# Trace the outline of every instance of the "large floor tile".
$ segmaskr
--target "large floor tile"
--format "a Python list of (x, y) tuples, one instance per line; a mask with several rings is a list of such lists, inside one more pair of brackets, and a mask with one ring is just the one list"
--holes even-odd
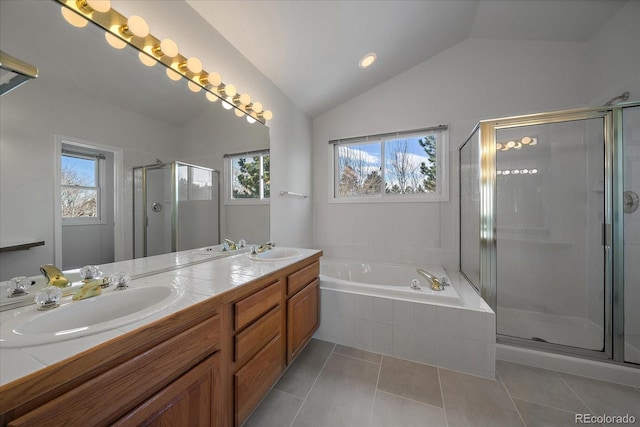
[(510, 397), (500, 382), (444, 369), (439, 369), (444, 401), (444, 406), (449, 427), (466, 426), (480, 427), (484, 426), (491, 427), (508, 427), (523, 426), (523, 423)]
[(443, 409), (433, 406), (424, 404), (398, 396), (381, 391), (377, 391), (371, 416), (370, 427), (428, 427), (446, 426), (445, 414)]
[(495, 365), (499, 375), (511, 397), (561, 409), (578, 413), (583, 413), (588, 410), (579, 399), (559, 376), (556, 372), (538, 368), (498, 360)]
[(373, 402), (379, 369), (379, 365), (334, 353), (330, 357), (314, 385), (294, 422), (293, 426), (307, 426), (314, 427), (325, 426), (329, 427), (350, 426), (367, 426)]
[(306, 397), (321, 370), (336, 344), (316, 339), (312, 339), (289, 367), (274, 388), (303, 399)]
[(373, 363), (380, 364), (382, 359), (382, 355), (376, 353), (372, 353), (367, 351), (354, 348), (338, 344), (333, 351), (340, 354), (345, 355)]
[(565, 374), (559, 374), (582, 400), (588, 407), (593, 415), (602, 415), (604, 414), (613, 416), (629, 414), (640, 420), (640, 392), (631, 387), (588, 378)]
[(527, 427), (575, 427), (576, 425), (575, 418), (576, 414), (572, 412), (554, 408), (525, 401), (516, 399), (513, 400), (518, 409)]
[(304, 400), (272, 388), (260, 405), (243, 425), (246, 427), (277, 427), (290, 426)]
[(382, 362), (378, 384), (378, 389), (424, 403), (439, 407), (443, 406), (437, 368), (431, 366), (395, 358), (394, 357), (384, 356)]

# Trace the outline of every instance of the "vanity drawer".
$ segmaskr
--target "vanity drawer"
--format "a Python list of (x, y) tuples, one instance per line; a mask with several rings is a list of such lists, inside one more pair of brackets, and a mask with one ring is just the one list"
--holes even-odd
[(282, 334), (274, 338), (243, 367), (234, 375), (235, 391), (235, 401), (236, 425), (241, 425), (254, 408), (260, 401), (280, 375), (285, 366)]
[(282, 324), (282, 311), (279, 305), (244, 330), (235, 337), (235, 360), (238, 365), (242, 365), (245, 361), (249, 359), (281, 332)]
[(288, 276), (287, 281), (287, 295), (290, 296), (297, 292), (311, 282), (311, 281), (319, 276), (319, 262), (317, 261), (312, 264)]
[(281, 296), (282, 288), (281, 281), (278, 281), (273, 284), (257, 292), (250, 296), (239, 301), (234, 304), (235, 320), (234, 324), (236, 332), (252, 322), (270, 309), (277, 305), (281, 300)]

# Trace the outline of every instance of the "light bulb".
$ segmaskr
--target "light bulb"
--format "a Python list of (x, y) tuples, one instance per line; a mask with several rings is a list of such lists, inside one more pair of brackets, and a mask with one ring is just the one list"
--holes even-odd
[(190, 58), (183, 62), (179, 64), (179, 68), (185, 72), (189, 71), (195, 74), (197, 74), (201, 72), (203, 67), (201, 62), (198, 58), (194, 57), (190, 57)]
[(198, 93), (201, 89), (201, 87), (192, 81), (189, 81), (187, 85), (190, 90), (195, 93)]
[(500, 150), (502, 149), (502, 145), (501, 143), (497, 143), (496, 146), (496, 150)]
[(170, 68), (167, 68), (166, 71), (167, 77), (172, 80), (175, 81), (177, 81), (181, 79), (182, 77), (179, 73)]
[(506, 146), (509, 148), (511, 148), (515, 147), (516, 144), (515, 141), (511, 141), (507, 142)]
[(233, 107), (227, 100), (223, 100), (222, 103), (223, 108), (229, 110), (233, 108)]
[(244, 105), (246, 105), (250, 104), (251, 100), (250, 96), (248, 94), (244, 93), (242, 94), (241, 94), (239, 98), (239, 102)]
[(219, 98), (212, 93), (208, 91), (206, 93), (206, 98), (211, 102), (216, 102)]
[(173, 40), (169, 39), (163, 39), (160, 44), (153, 49), (153, 53), (158, 56), (166, 56), (172, 58), (178, 55), (179, 51), (177, 45)]
[(263, 111), (263, 107), (261, 103), (259, 102), (254, 102), (251, 107), (252, 110), (257, 113), (261, 113)]
[(510, 171), (509, 170), (505, 170), (503, 173), (503, 175), (509, 175), (510, 173)]
[(149, 67), (150, 67), (154, 66), (157, 62), (157, 61), (144, 53), (139, 51), (138, 55), (140, 62), (145, 65)]
[(226, 97), (232, 97), (236, 95), (237, 91), (234, 85), (232, 84), (228, 84), (226, 85), (225, 85), (220, 89), (219, 90), (222, 95)]
[(87, 13), (97, 12), (104, 13), (108, 12), (111, 8), (111, 4), (110, 0), (76, 0), (76, 5), (82, 10)]
[(78, 28), (83, 28), (87, 26), (88, 20), (80, 15), (67, 8), (63, 6), (61, 9), (61, 13), (65, 20), (71, 25)]
[(105, 38), (108, 44), (114, 48), (117, 49), (123, 49), (127, 44), (126, 42), (109, 32), (105, 32)]
[(216, 87), (221, 85), (222, 81), (221, 75), (216, 72), (212, 72), (208, 74), (207, 79), (209, 83), (210, 84)]
[(525, 144), (526, 145), (530, 143), (531, 142), (531, 138), (529, 137), (523, 137), (521, 140), (522, 144)]
[(245, 115), (243, 111), (239, 109), (235, 109), (235, 111), (234, 112), (237, 117), (243, 117)]
[(252, 117), (253, 116), (247, 115), (246, 118), (247, 122), (251, 124), (255, 123), (256, 121), (257, 120)]
[(262, 117), (267, 121), (272, 119), (273, 117), (272, 111), (266, 110), (262, 113)]
[(536, 169), (531, 169), (530, 172), (530, 174), (537, 174), (538, 172), (538, 170)]
[(359, 67), (364, 69), (368, 67), (374, 63), (377, 57), (378, 56), (374, 53), (369, 53), (362, 58), (359, 63)]
[(142, 38), (146, 37), (149, 33), (149, 27), (145, 20), (139, 16), (133, 15), (127, 19), (127, 23), (120, 27), (120, 32), (124, 35), (128, 37), (135, 36)]

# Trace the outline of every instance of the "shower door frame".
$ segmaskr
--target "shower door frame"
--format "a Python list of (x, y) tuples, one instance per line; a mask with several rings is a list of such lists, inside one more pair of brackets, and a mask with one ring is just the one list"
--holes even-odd
[[(147, 240), (148, 226), (147, 171), (171, 167), (171, 195), (172, 201), (171, 224), (171, 252), (177, 252), (178, 238), (179, 229), (178, 224), (179, 209), (178, 208), (179, 197), (178, 190), (178, 175), (177, 170), (178, 166), (183, 166), (192, 167), (208, 171), (218, 175), (216, 192), (218, 199), (218, 214), (217, 235), (220, 236), (220, 172), (215, 169), (179, 161), (175, 161), (168, 163), (158, 163), (142, 166), (132, 167), (134, 176), (136, 169), (141, 169), (142, 173), (142, 214), (144, 219), (143, 232), (143, 257), (148, 257)], [(135, 243), (136, 239), (135, 222), (135, 190), (133, 193), (133, 236), (133, 250), (134, 258), (136, 252)]]
[(481, 296), (497, 314), (497, 225), (496, 132), (501, 129), (602, 118), (604, 141), (604, 218), (602, 243), (604, 254), (604, 317), (604, 351), (598, 351), (557, 344), (535, 341), (528, 339), (498, 335), (497, 342), (511, 344), (547, 351), (610, 361), (624, 363), (624, 288), (623, 193), (623, 147), (622, 118), (623, 108), (640, 106), (639, 101), (610, 106), (577, 109), (510, 117), (482, 121), (474, 128), (472, 134), (479, 132), (479, 148), (480, 236), (479, 283)]

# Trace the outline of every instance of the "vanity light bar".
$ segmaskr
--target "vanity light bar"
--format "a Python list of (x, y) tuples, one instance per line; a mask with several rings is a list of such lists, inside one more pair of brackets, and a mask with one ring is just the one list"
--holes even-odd
[(168, 39), (160, 40), (151, 34), (145, 21), (138, 16), (126, 17), (110, 7), (110, 2), (103, 0), (54, 0), (62, 5), (63, 15), (71, 25), (75, 25), (67, 19), (68, 10), (94, 23), (106, 31), (106, 35), (128, 44), (140, 51), (139, 55), (148, 57), (144, 63), (148, 65), (152, 59), (167, 66), (167, 72), (170, 77), (182, 76), (188, 80), (190, 89), (196, 93), (201, 88), (205, 90), (208, 101), (223, 100), (223, 104), (228, 104), (228, 109), (235, 108), (237, 117), (246, 117), (249, 123), (259, 122), (264, 124), (274, 116), (270, 110), (263, 110), (262, 104), (258, 102), (251, 102), (251, 97), (247, 94), (238, 94), (234, 85), (223, 83), (218, 73), (210, 73), (203, 69), (202, 64), (198, 58), (193, 57), (187, 58), (180, 54), (174, 42)]

